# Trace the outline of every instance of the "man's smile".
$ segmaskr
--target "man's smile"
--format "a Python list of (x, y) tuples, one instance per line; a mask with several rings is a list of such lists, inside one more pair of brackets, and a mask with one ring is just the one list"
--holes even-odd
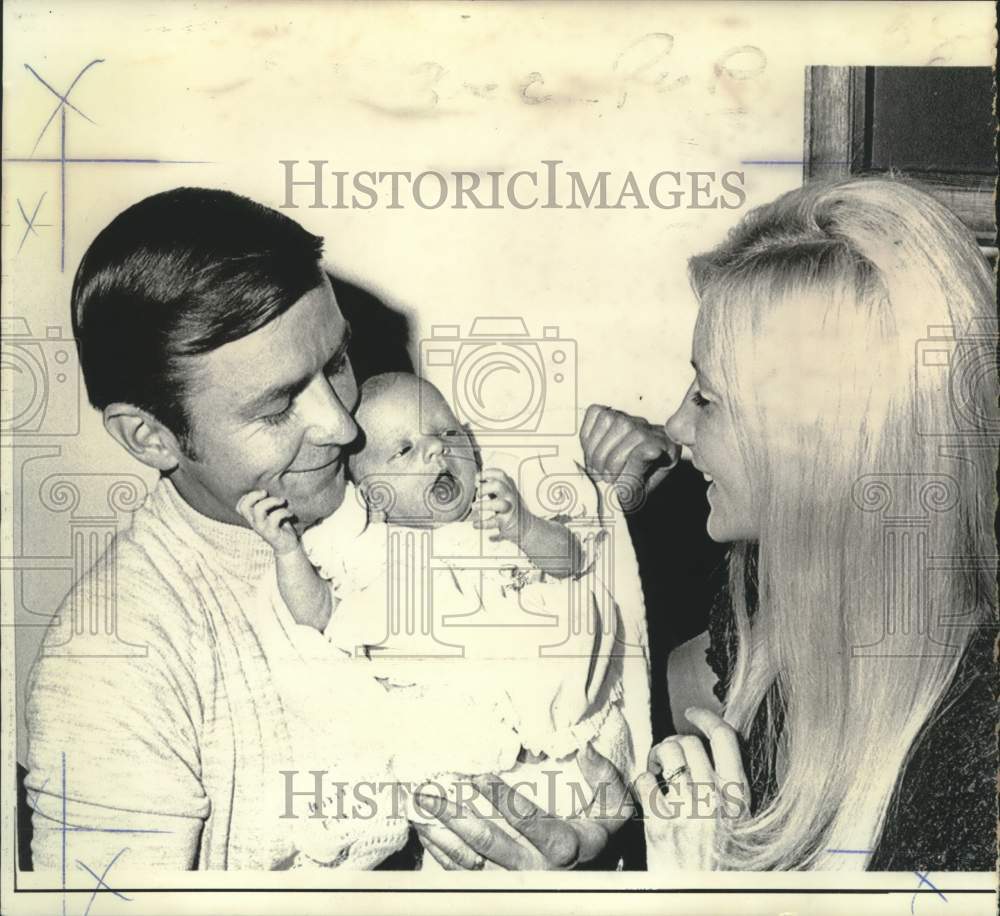
[(334, 466), (342, 463), (340, 451), (334, 457), (324, 463), (308, 467), (298, 468), (290, 468), (284, 473), (289, 474), (297, 474), (312, 473), (330, 469)]

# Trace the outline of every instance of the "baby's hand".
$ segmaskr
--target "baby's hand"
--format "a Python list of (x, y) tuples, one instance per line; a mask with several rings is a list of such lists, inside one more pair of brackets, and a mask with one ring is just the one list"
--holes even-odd
[(240, 515), (246, 519), (255, 532), (269, 544), (276, 554), (285, 554), (297, 549), (299, 545), (299, 538), (292, 524), (293, 515), (286, 500), (269, 496), (265, 490), (255, 490), (244, 495), (238, 502), (236, 508)]
[(526, 510), (515, 484), (503, 471), (493, 468), (483, 470), (478, 476), (478, 490), (475, 506), (477, 510), (473, 518), (474, 527), (480, 529), (495, 529), (497, 533), (496, 539), (515, 541), (518, 535), (518, 518), (527, 521)]

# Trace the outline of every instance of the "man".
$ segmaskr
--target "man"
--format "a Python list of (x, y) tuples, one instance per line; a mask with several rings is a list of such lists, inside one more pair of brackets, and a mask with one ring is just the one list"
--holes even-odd
[[(62, 643), (58, 614), (31, 673), (27, 711), (29, 742), (27, 787), (34, 811), (32, 850), (35, 868), (65, 867), (67, 823), (73, 856), (96, 867), (233, 868), (279, 868), (295, 854), (289, 820), (282, 818), (289, 740), (285, 716), (268, 664), (289, 654), (287, 623), (251, 610), (253, 594), (273, 571), (273, 552), (243, 521), (235, 507), (242, 494), (260, 488), (287, 501), (300, 530), (337, 510), (345, 494), (345, 451), (355, 439), (357, 387), (348, 354), (350, 331), (320, 263), (322, 241), (282, 214), (225, 191), (179, 189), (150, 197), (123, 212), (98, 235), (79, 266), (72, 293), (73, 325), (90, 402), (101, 411), (107, 432), (135, 458), (161, 474), (155, 489), (113, 545), (117, 633), (106, 634), (108, 653), (90, 641), (85, 655)], [(622, 784), (606, 760), (594, 756), (584, 771), (622, 800), (610, 817), (583, 818), (576, 824), (543, 821), (529, 802), (503, 789), (493, 802), (524, 837), (517, 842), (483, 819), (468, 818), (462, 844), (445, 827), (425, 829), (423, 840), (460, 865), (476, 865), (485, 857), (507, 867), (567, 866), (595, 857), (629, 812)], [(61, 613), (101, 584), (96, 566), (73, 586)], [(114, 657), (121, 641), (141, 648), (136, 656)], [(379, 846), (373, 840), (367, 864), (377, 862)]]

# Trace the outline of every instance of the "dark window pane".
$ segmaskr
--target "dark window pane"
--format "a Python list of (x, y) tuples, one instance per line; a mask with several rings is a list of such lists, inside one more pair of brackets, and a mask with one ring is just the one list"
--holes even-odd
[(986, 67), (875, 67), (872, 99), (871, 169), (878, 170), (897, 168), (906, 170), (995, 175), (994, 146), (995, 121), (992, 114), (993, 80), (991, 69)]

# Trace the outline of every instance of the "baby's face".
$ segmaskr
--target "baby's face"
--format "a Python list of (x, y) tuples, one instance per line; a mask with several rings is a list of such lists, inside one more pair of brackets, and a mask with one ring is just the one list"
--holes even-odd
[(352, 473), (371, 509), (385, 512), (387, 521), (403, 525), (433, 527), (462, 519), (468, 514), (475, 492), (478, 467), (471, 440), (440, 393), (431, 385), (414, 378), (399, 381), (390, 388), (366, 400), (363, 396), (356, 417), (365, 435), (365, 447), (351, 462)]

